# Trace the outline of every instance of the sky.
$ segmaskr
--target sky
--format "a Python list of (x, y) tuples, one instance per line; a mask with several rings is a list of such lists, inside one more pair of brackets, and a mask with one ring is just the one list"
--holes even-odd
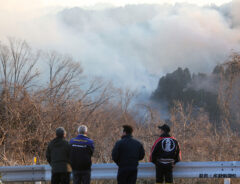
[(189, 0), (187, 1), (181, 0), (81, 0), (0, 0), (0, 21), (1, 25), (0, 34), (0, 41), (4, 42), (7, 37), (13, 37), (25, 40), (34, 48), (46, 51), (55, 50), (60, 53), (71, 55), (77, 60), (81, 62), (84, 71), (86, 75), (97, 75), (113, 81), (119, 87), (143, 88), (150, 92), (156, 88), (159, 78), (168, 72), (171, 72), (179, 67), (187, 67), (196, 72), (210, 72), (216, 64), (224, 62), (231, 52), (240, 50), (240, 4), (238, 0), (233, 1), (221, 0)]
[(76, 7), (76, 6), (84, 8), (102, 8), (112, 6), (123, 6), (131, 4), (165, 4), (186, 3), (195, 4), (200, 6), (213, 4), (220, 5), (224, 4), (225, 3), (231, 2), (231, 0), (0, 0), (1, 10), (6, 10), (4, 11), (10, 12), (15, 11), (16, 13), (21, 12), (30, 12), (34, 15), (38, 15), (39, 13), (34, 10), (37, 10), (42, 11), (46, 13), (48, 13), (54, 10), (57, 10), (68, 7)]
[(80, 0), (43, 0), (43, 1), (45, 5), (64, 6), (93, 6), (97, 4), (111, 4), (115, 6), (123, 6), (129, 4), (159, 4), (168, 3), (172, 4), (177, 3), (190, 3), (200, 5), (212, 4), (213, 3), (217, 5), (220, 5), (224, 3), (230, 2), (230, 0), (86, 0), (88, 1)]

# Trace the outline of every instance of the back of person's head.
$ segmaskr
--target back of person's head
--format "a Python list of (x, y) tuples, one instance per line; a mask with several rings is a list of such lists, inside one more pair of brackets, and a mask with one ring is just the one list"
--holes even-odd
[(57, 138), (64, 138), (66, 133), (65, 129), (62, 127), (58, 127), (56, 130), (56, 134)]
[(88, 130), (87, 126), (85, 125), (80, 125), (78, 128), (78, 133), (84, 135), (82, 134), (86, 134)]
[(170, 128), (167, 124), (163, 124), (165, 125), (159, 126), (157, 127), (163, 131), (163, 132), (168, 133), (169, 133), (171, 129)]
[(123, 128), (123, 133), (124, 131), (127, 135), (131, 135), (133, 131), (133, 130), (132, 126), (128, 125), (124, 125), (122, 126)]

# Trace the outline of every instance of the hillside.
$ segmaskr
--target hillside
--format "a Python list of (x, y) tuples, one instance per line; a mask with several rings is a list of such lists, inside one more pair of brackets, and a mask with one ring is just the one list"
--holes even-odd
[(229, 122), (233, 128), (239, 127), (239, 112), (235, 109), (239, 109), (239, 92), (240, 62), (238, 54), (233, 54), (230, 59), (230, 61), (225, 63), (221, 65), (217, 65), (214, 69), (211, 74), (204, 73), (200, 73), (196, 74), (191, 72), (188, 68), (183, 69), (179, 68), (173, 72), (169, 73), (164, 76), (160, 78), (157, 89), (152, 93), (151, 99), (160, 103), (167, 102), (169, 110), (174, 107), (176, 102), (180, 102), (184, 104), (184, 106), (191, 104), (195, 112), (203, 110), (208, 113), (210, 120), (217, 124), (227, 118)]

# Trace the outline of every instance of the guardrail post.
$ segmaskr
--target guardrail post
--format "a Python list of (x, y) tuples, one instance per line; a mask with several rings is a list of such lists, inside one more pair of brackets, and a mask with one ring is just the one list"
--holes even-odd
[(229, 178), (225, 178), (224, 180), (224, 184), (230, 184), (231, 183), (231, 179)]
[[(37, 157), (33, 157), (33, 165), (37, 165)], [(37, 184), (41, 184), (41, 181), (36, 181), (33, 183)]]

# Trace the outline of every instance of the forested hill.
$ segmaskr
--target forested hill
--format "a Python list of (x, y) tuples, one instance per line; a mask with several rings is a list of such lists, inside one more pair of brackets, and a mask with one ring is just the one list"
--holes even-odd
[(237, 98), (239, 91), (239, 74), (240, 72), (239, 61), (233, 56), (230, 62), (225, 64), (216, 66), (211, 74), (201, 73), (196, 74), (191, 72), (188, 68), (183, 69), (179, 68), (173, 72), (169, 73), (164, 76), (160, 78), (157, 89), (153, 92), (151, 98), (151, 99), (160, 103), (164, 101), (168, 103), (168, 108), (171, 109), (176, 101), (180, 101), (186, 106), (191, 103), (195, 111), (200, 109), (206, 111), (209, 115), (209, 119), (215, 122), (220, 121), (224, 116), (228, 116), (230, 118), (230, 122), (236, 124), (239, 114), (235, 112), (238, 105), (236, 104), (234, 99)]

